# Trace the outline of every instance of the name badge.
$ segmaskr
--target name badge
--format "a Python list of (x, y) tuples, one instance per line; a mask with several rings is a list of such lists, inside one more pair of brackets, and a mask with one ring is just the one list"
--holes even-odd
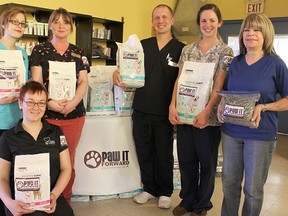
[(169, 52), (166, 58), (167, 62), (168, 60), (168, 65), (174, 67), (179, 67), (178, 64), (172, 61), (172, 57), (170, 57), (170, 53)]
[(174, 67), (179, 67), (178, 64), (172, 61), (168, 60), (168, 65)]
[(72, 56), (77, 58), (81, 58), (81, 55), (80, 55), (76, 53), (71, 53)]

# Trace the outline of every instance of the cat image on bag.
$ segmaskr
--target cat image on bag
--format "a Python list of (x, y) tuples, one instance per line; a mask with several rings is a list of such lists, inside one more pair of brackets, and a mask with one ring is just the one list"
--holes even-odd
[(64, 93), (63, 97), (66, 99), (68, 99), (70, 96), (70, 87), (68, 86), (63, 85), (63, 89)]

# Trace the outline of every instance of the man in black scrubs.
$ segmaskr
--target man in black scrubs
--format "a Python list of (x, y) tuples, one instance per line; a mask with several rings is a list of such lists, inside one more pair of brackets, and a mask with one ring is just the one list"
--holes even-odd
[[(170, 197), (173, 192), (173, 166), (174, 162), (173, 155), (173, 127), (169, 121), (169, 105), (171, 101), (174, 84), (178, 74), (178, 70), (177, 63), (184, 44), (172, 38), (171, 31), (171, 27), (174, 23), (173, 12), (169, 6), (162, 4), (155, 7), (152, 13), (152, 24), (157, 37), (152, 37), (141, 41), (144, 50), (145, 82), (145, 86), (137, 89), (134, 97), (132, 118), (133, 122), (133, 133), (141, 174), (141, 178), (143, 185), (143, 192), (134, 197), (134, 201), (141, 204), (145, 203), (151, 198), (159, 197), (158, 208), (171, 208), (171, 201)], [(114, 73), (114, 84), (122, 86), (119, 74)]]

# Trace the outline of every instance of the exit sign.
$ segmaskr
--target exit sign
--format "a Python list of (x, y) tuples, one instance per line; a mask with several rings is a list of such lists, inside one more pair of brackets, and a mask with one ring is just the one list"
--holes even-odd
[(264, 0), (247, 0), (246, 8), (246, 12), (247, 14), (258, 13), (263, 13), (264, 11)]

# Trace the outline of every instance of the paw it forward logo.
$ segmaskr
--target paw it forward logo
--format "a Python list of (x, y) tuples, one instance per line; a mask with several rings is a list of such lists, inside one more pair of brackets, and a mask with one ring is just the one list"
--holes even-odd
[(84, 164), (89, 168), (97, 168), (101, 163), (101, 155), (96, 151), (89, 151), (89, 153), (88, 151), (84, 157)]
[(130, 162), (129, 161), (129, 151), (115, 151), (103, 152), (99, 153), (98, 151), (92, 150), (86, 153), (84, 157), (84, 163), (87, 167), (92, 169), (96, 168), (100, 166), (103, 168), (116, 167), (128, 167)]

